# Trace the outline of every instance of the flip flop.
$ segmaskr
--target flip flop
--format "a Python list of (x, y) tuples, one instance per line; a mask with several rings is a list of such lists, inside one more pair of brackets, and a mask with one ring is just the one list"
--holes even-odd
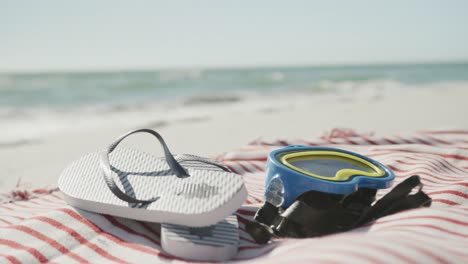
[[(62, 173), (58, 181), (58, 185), (67, 203), (78, 208), (98, 213), (151, 222), (165, 223), (190, 227), (199, 227), (212, 225), (222, 221), (239, 208), (246, 199), (247, 193), (241, 176), (224, 170), (222, 166), (205, 158), (192, 155), (185, 155), (173, 156), (161, 136), (155, 131), (148, 129), (138, 129), (122, 136), (104, 150), (86, 155), (69, 165)], [(116, 148), (122, 140), (131, 135), (140, 132), (148, 133), (156, 137), (162, 145), (165, 157), (159, 158), (141, 151), (124, 148)], [(215, 170), (206, 168), (214, 166), (221, 169)]]

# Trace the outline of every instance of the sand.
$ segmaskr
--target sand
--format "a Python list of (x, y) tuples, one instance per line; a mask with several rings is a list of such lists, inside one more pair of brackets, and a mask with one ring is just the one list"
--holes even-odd
[[(154, 128), (164, 136), (173, 153), (190, 153), (205, 156), (213, 156), (247, 144), (256, 138), (312, 138), (336, 127), (372, 132), (382, 135), (403, 134), (421, 130), (438, 129), (468, 129), (468, 121), (467, 86), (450, 89), (431, 89), (400, 91), (391, 95), (356, 98), (352, 99), (342, 96), (319, 100), (315, 97), (298, 99), (285, 97), (283, 101), (291, 101), (280, 108), (268, 107), (267, 102), (264, 109), (248, 111), (228, 111), (224, 114), (167, 123), (161, 123), (156, 120), (142, 123), (138, 126)], [(45, 136), (36, 141), (0, 146), (0, 193), (11, 190), (20, 182), (21, 188), (30, 188), (55, 185), (60, 173), (68, 163), (82, 155), (105, 146), (118, 136), (137, 126), (123, 124), (113, 124), (115, 125), (76, 130), (70, 129), (57, 134)], [(137, 135), (125, 143), (143, 150), (160, 154), (160, 146), (148, 136)]]

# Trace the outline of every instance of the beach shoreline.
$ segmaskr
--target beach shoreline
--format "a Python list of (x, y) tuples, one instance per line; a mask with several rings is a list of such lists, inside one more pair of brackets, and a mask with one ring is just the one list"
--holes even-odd
[[(187, 153), (211, 157), (245, 145), (260, 137), (266, 139), (280, 138), (295, 139), (300, 138), (309, 139), (314, 138), (334, 128), (350, 128), (360, 132), (371, 132), (381, 135), (403, 134), (417, 131), (435, 129), (468, 129), (468, 121), (465, 117), (468, 113), (468, 105), (465, 100), (468, 96), (468, 87), (461, 86), (456, 88), (446, 89), (413, 89), (384, 96), (360, 97), (338, 95), (320, 98), (319, 96), (281, 98), (281, 106), (274, 105), (273, 101), (263, 101), (264, 105), (249, 109), (242, 109), (242, 102), (233, 107), (218, 105), (213, 108), (211, 116), (209, 109), (173, 121), (152, 119), (158, 113), (146, 112), (147, 118), (138, 122), (121, 122), (110, 125), (106, 122), (102, 125), (89, 128), (73, 128), (49, 134), (39, 138), (0, 145), (0, 158), (2, 165), (0, 169), (0, 193), (12, 190), (20, 183), (20, 188), (32, 188), (46, 186), (54, 186), (61, 172), (67, 164), (87, 153), (103, 148), (120, 135), (130, 130), (143, 127), (155, 129), (163, 135), (173, 153)], [(159, 144), (149, 137), (142, 135), (138, 135), (126, 141), (125, 145), (159, 155), (162, 154)]]

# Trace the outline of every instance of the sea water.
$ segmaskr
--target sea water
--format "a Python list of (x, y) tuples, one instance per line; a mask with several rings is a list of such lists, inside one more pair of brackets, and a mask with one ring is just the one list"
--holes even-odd
[(224, 113), (226, 111), (249, 111), (255, 109), (279, 107), (288, 102), (287, 98), (320, 98), (343, 95), (370, 99), (407, 89), (443, 89), (468, 84), (468, 63), (443, 63), (437, 64), (380, 65), (288, 67), (217, 69), (185, 69), (129, 71), (28, 73), (0, 73), (0, 146), (37, 138), (49, 133), (58, 132), (64, 129), (86, 127), (118, 122), (139, 125), (144, 121), (163, 122)]

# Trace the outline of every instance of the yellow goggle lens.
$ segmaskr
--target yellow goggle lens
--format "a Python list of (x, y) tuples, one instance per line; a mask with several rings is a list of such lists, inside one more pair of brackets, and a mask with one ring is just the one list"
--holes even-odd
[(285, 154), (280, 159), (283, 164), (292, 169), (308, 176), (330, 181), (346, 181), (356, 175), (371, 177), (381, 177), (385, 175), (385, 172), (379, 167), (368, 161), (346, 153), (330, 151), (304, 151)]

